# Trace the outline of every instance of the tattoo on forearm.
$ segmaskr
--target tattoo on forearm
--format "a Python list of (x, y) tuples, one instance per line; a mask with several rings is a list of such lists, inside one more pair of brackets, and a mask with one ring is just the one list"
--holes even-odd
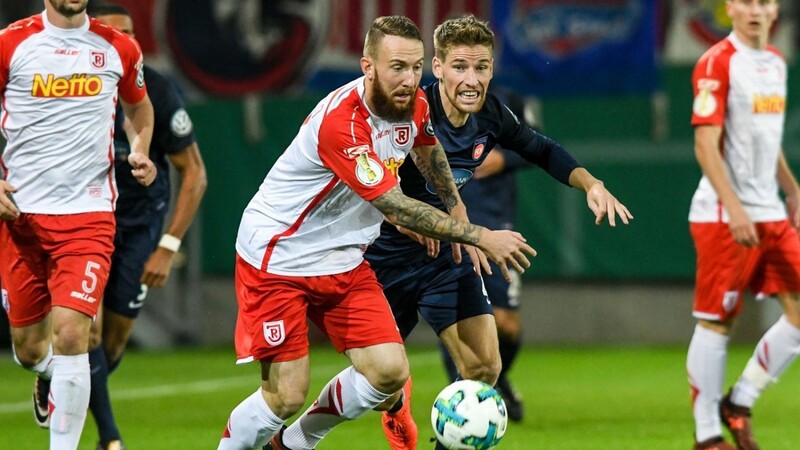
[(456, 185), (453, 180), (453, 176), (445, 152), (440, 143), (437, 143), (431, 152), (429, 158), (418, 156), (412, 153), (414, 161), (424, 178), (432, 183), (444, 205), (449, 212), (458, 204), (459, 198)]
[(426, 236), (437, 239), (473, 245), (477, 244), (480, 238), (481, 228), (473, 224), (457, 220), (432, 206), (404, 195), (399, 188), (395, 187), (370, 203), (383, 213), (391, 223), (399, 225)]

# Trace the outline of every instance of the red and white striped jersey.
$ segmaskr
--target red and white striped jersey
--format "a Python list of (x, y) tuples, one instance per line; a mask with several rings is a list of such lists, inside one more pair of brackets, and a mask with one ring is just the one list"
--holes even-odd
[[(721, 149), (726, 171), (732, 186), (747, 213), (754, 222), (778, 221), (786, 218), (786, 210), (780, 198), (777, 180), (777, 165), (782, 146), (787, 90), (787, 66), (781, 54), (772, 45), (762, 50), (749, 47), (732, 33), (727, 38), (713, 46), (701, 58), (694, 69), (693, 80), (694, 97), (692, 125), (719, 125), (723, 129)], [(692, 200), (689, 217), (690, 222), (727, 222), (729, 218), (709, 180), (703, 176)]]
[(362, 260), (365, 249), (378, 235), (383, 215), (369, 203), (398, 184), (397, 171), (413, 147), (434, 145), (436, 141), (429, 120), (429, 106), (422, 90), (418, 88), (413, 120), (409, 122), (387, 122), (370, 112), (364, 99), (364, 78), (361, 77), (331, 93), (319, 103), (303, 123), (296, 137), (268, 173), (259, 190), (245, 209), (237, 236), (236, 248), (239, 255), (252, 266), (273, 274), (292, 276), (311, 276), (343, 273), (356, 267)]
[(18, 189), (14, 197), (22, 213), (70, 214), (97, 211), (113, 211), (117, 193), (114, 179), (113, 148), (112, 141), (117, 93), (128, 103), (139, 103), (146, 94), (142, 73), (142, 53), (134, 39), (92, 19), (78, 29), (59, 29), (47, 20), (46, 12), (14, 23), (0, 33), (0, 95), (3, 99), (0, 126), (8, 142), (1, 160), (7, 181)]

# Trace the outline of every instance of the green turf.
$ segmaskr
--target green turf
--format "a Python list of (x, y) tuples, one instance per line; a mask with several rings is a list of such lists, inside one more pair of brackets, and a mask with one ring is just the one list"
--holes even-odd
[[(498, 449), (513, 450), (547, 449), (551, 450), (624, 449), (628, 450), (691, 449), (692, 426), (683, 348), (527, 349), (522, 353), (511, 377), (525, 398), (527, 414), (523, 423), (511, 424)], [(258, 387), (259, 373), (257, 365), (235, 366), (230, 349), (207, 349), (170, 352), (130, 352), (110, 381), (119, 425), (130, 450), (189, 449), (215, 449), (231, 409)], [(34, 375), (15, 366), (7, 352), (0, 355), (0, 449), (47, 449), (48, 433), (34, 426), (29, 401)], [(800, 448), (800, 429), (795, 425), (800, 414), (800, 369), (794, 367), (783, 376), (782, 382), (768, 390), (756, 406), (754, 424), (762, 448), (772, 450)], [(444, 375), (434, 348), (410, 348), (409, 353), (414, 379), (414, 415), (420, 427), (420, 449), (433, 449), (426, 441), (433, 435), (429, 423), (429, 409), (435, 395), (444, 385)], [(366, 450), (387, 449), (376, 412), (339, 427), (318, 447), (322, 450)], [(326, 348), (312, 349), (312, 386), (309, 398), (313, 399), (326, 381), (345, 366), (345, 359)], [(729, 361), (729, 383), (739, 373), (750, 353), (750, 348), (733, 347)], [(97, 437), (93, 422), (88, 418), (80, 449), (93, 450)]]

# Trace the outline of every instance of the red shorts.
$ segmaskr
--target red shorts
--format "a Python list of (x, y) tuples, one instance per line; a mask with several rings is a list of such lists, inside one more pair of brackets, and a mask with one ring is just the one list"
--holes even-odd
[(113, 212), (93, 212), (89, 213), (62, 215), (24, 214), (14, 221), (0, 221), (0, 246), (3, 250), (0, 259), (0, 278), (10, 324), (14, 327), (23, 327), (37, 323), (49, 314), (53, 306), (67, 307), (94, 318), (101, 302), (109, 272), (115, 229), (115, 220)]
[(239, 308), (235, 336), (236, 351), (239, 362), (262, 360), (279, 362), (295, 360), (308, 355), (308, 330), (307, 317), (315, 323), (330, 339), (337, 351), (342, 352), (354, 348), (361, 348), (384, 343), (403, 343), (382, 289), (368, 263), (363, 262), (353, 270), (341, 274), (318, 276), (281, 276), (267, 273), (253, 267), (237, 255), (235, 275), (235, 286)]
[(783, 292), (800, 292), (800, 241), (796, 230), (789, 225), (788, 221), (755, 223), (761, 244), (751, 249), (735, 243), (727, 223), (690, 223), (690, 229), (697, 251), (697, 264), (695, 297), (693, 314), (696, 318), (717, 321), (724, 321), (739, 314), (742, 307), (742, 293), (748, 288), (757, 295), (772, 295)]

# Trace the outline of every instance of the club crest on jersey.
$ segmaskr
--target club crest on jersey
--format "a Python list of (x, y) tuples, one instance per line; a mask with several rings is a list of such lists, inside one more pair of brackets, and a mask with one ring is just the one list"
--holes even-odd
[(91, 61), (92, 66), (98, 69), (102, 69), (106, 67), (106, 52), (96, 50), (92, 50), (90, 55)]
[(472, 156), (474, 160), (478, 160), (483, 154), (486, 149), (486, 145), (488, 138), (484, 137), (479, 139), (474, 142), (473, 148), (473, 152)]
[(278, 321), (268, 322), (263, 322), (263, 331), (265, 339), (268, 344), (272, 346), (277, 346), (284, 342), (285, 338), (285, 329), (283, 319)]
[(410, 142), (411, 138), (411, 125), (406, 123), (407, 124), (392, 124), (392, 135), (393, 141), (396, 146), (401, 147), (406, 146)]
[(368, 154), (364, 153), (356, 157), (356, 177), (361, 183), (367, 186), (371, 186), (377, 184), (382, 180), (384, 173), (383, 166), (369, 157)]

